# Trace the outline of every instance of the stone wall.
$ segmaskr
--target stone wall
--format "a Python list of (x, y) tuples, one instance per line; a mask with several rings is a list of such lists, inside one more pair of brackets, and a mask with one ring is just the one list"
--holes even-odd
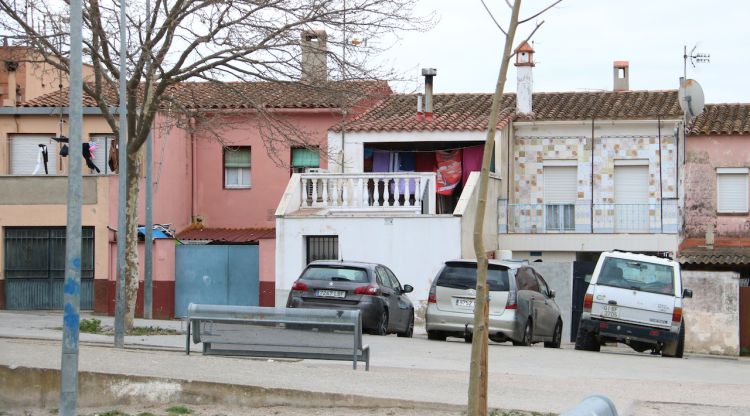
[(693, 298), (684, 300), (683, 314), (686, 327), (686, 352), (734, 356), (739, 356), (739, 274), (734, 272), (682, 271), (683, 288), (693, 289)]

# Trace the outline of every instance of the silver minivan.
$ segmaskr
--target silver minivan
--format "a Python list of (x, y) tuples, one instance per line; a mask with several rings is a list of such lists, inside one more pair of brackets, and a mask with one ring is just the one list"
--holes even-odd
[[(560, 348), (563, 326), (558, 305), (554, 302), (555, 292), (549, 288), (543, 277), (526, 262), (502, 260), (489, 260), (488, 271), (488, 285), (490, 293), (489, 314), (489, 338), (496, 342), (510, 341), (515, 345), (527, 346), (537, 342), (544, 342), (545, 347)], [(452, 260), (445, 263), (433, 281), (429, 294), (426, 315), (426, 329), (429, 340), (445, 340), (448, 336), (463, 338), (467, 342), (471, 342), (472, 338), (474, 311), (476, 292), (476, 260)]]

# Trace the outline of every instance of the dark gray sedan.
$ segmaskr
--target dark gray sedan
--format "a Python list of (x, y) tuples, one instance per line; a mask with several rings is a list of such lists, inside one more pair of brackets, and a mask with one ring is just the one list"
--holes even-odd
[(329, 261), (312, 261), (293, 284), (287, 302), (287, 308), (319, 308), (342, 309), (359, 309), (362, 314), (363, 328), (380, 336), (395, 332), (399, 337), (409, 337), (413, 336), (414, 318), (414, 307), (406, 294), (413, 291), (413, 287), (409, 285), (402, 286), (392, 271), (382, 264), (347, 261)]

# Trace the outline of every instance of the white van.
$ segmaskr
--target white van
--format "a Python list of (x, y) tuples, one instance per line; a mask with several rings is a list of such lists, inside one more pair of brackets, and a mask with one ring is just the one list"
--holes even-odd
[(683, 298), (692, 298), (692, 290), (683, 289), (679, 263), (672, 260), (653, 256), (614, 251), (601, 253), (583, 301), (583, 310), (576, 340), (575, 348), (580, 350), (599, 351), (601, 345), (608, 342), (622, 342), (639, 352), (648, 350), (670, 357), (682, 357), (684, 348), (685, 324), (682, 318)]

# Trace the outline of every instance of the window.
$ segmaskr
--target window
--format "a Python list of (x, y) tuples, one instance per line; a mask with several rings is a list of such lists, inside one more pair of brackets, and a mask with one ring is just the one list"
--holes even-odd
[(538, 282), (534, 274), (533, 270), (527, 267), (522, 267), (517, 270), (516, 275), (516, 280), (517, 290), (528, 290), (538, 292), (540, 291)]
[(224, 187), (229, 189), (244, 188), (251, 188), (251, 147), (224, 147)]
[(549, 163), (556, 162), (567, 163), (568, 161), (546, 161), (543, 172), (544, 178), (544, 192), (545, 210), (546, 216), (545, 221), (547, 230), (556, 231), (570, 231), (575, 229), (575, 203), (577, 199), (577, 166), (558, 165)]
[(402, 290), (402, 287), (400, 283), (393, 272), (390, 269), (386, 268), (385, 269), (391, 281), (393, 289), (397, 289)]
[(717, 168), (717, 212), (722, 213), (748, 213), (748, 168)]
[(291, 161), (292, 173), (302, 173), (309, 168), (319, 168), (320, 164), (320, 159), (319, 150), (316, 148), (292, 148)]
[[(23, 134), (10, 136), (10, 175), (46, 175), (58, 175), (58, 169), (59, 149), (57, 143), (51, 139), (52, 135), (28, 135)], [(47, 152), (46, 172), (42, 152), (45, 148)]]
[(338, 236), (308, 236), (306, 239), (306, 255), (307, 263), (317, 260), (338, 260)]

